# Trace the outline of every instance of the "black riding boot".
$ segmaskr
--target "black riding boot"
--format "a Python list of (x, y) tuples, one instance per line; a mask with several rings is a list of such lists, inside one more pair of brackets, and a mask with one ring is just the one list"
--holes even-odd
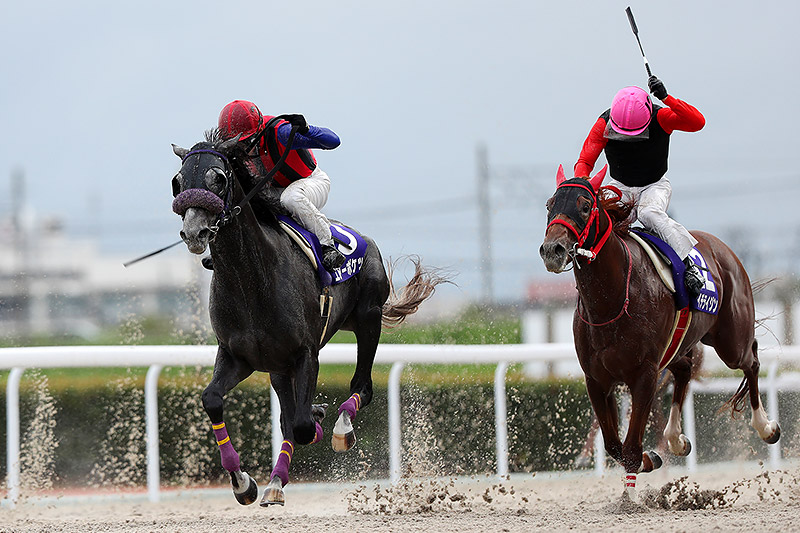
[(688, 257), (683, 260), (686, 267), (684, 278), (684, 283), (691, 297), (697, 297), (705, 285), (705, 280), (696, 264)]
[(322, 245), (322, 249), (323, 259), (322, 257), (323, 266), (329, 271), (335, 270), (341, 267), (347, 258), (333, 246), (329, 245)]
[(213, 270), (213, 260), (211, 256), (206, 256), (201, 259), (201, 262), (202, 266), (208, 270)]

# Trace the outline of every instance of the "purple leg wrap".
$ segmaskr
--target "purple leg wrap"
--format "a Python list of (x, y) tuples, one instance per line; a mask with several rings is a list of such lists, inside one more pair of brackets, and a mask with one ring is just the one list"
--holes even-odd
[(294, 446), (290, 441), (284, 440), (281, 449), (278, 459), (270, 477), (271, 478), (278, 476), (284, 486), (288, 483), (288, 478), (289, 468), (294, 450)]
[(337, 414), (341, 414), (343, 411), (347, 411), (349, 415), (351, 420), (355, 419), (357, 411), (360, 409), (361, 403), (361, 399), (359, 394), (355, 393), (347, 400), (341, 405)]
[(238, 453), (235, 450), (228, 435), (224, 422), (218, 425), (216, 424), (212, 425), (221, 456), (221, 462), (223, 467), (226, 471), (231, 472), (240, 470), (240, 461)]
[(314, 444), (322, 440), (324, 433), (323, 435), (323, 430), (321, 426), (318, 422), (315, 422), (316, 426), (316, 432), (315, 437), (310, 444)]

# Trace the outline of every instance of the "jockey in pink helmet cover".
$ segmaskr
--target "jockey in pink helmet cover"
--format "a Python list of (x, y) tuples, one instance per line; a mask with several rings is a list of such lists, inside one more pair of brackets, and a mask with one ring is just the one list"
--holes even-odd
[(666, 175), (670, 135), (675, 131), (697, 132), (705, 126), (705, 118), (695, 107), (667, 93), (665, 86), (657, 77), (651, 76), (648, 82), (649, 91), (663, 103), (664, 107), (653, 104), (647, 92), (638, 87), (625, 87), (616, 94), (609, 109), (598, 118), (585, 141), (574, 169), (575, 176), (588, 178), (601, 152), (605, 152), (612, 179), (608, 184), (615, 186), (636, 203), (631, 216), (670, 245), (686, 264), (685, 285), (692, 296), (697, 296), (704, 285), (704, 279), (697, 267), (688, 256), (697, 241), (682, 225), (669, 217), (667, 213), (672, 191), (670, 182)]

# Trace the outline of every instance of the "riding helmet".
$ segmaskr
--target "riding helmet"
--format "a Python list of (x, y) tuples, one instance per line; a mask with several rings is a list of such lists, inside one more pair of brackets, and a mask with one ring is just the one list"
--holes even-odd
[(648, 94), (642, 88), (634, 86), (622, 88), (615, 96), (610, 107), (610, 125), (617, 133), (630, 136), (642, 133), (649, 125), (652, 115), (653, 106)]
[(219, 116), (218, 123), (218, 127), (224, 139), (229, 139), (234, 137), (239, 134), (242, 134), (242, 140), (247, 138), (257, 132), (262, 124), (263, 120), (262, 114), (258, 108), (253, 102), (242, 100), (234, 100), (223, 108)]

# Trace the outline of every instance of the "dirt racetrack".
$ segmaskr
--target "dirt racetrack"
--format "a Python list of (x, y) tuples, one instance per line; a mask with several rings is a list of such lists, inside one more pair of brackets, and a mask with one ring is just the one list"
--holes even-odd
[(285, 508), (240, 507), (226, 489), (185, 492), (163, 491), (161, 504), (146, 502), (143, 494), (108, 500), (103, 497), (66, 494), (21, 502), (15, 509), (0, 508), (0, 532), (138, 532), (167, 531), (220, 533), (228, 531), (355, 532), (447, 532), (614, 531), (661, 532), (694, 531), (800, 531), (800, 469), (795, 465), (784, 471), (771, 472), (755, 464), (729, 464), (706, 468), (699, 473), (688, 475), (675, 469), (640, 476), (638, 501), (632, 503), (622, 496), (621, 470), (612, 470), (599, 479), (589, 473), (554, 475), (516, 475), (502, 484), (489, 478), (449, 480), (439, 479), (404, 481), (394, 487), (372, 483), (361, 485), (295, 485), (287, 487)]

